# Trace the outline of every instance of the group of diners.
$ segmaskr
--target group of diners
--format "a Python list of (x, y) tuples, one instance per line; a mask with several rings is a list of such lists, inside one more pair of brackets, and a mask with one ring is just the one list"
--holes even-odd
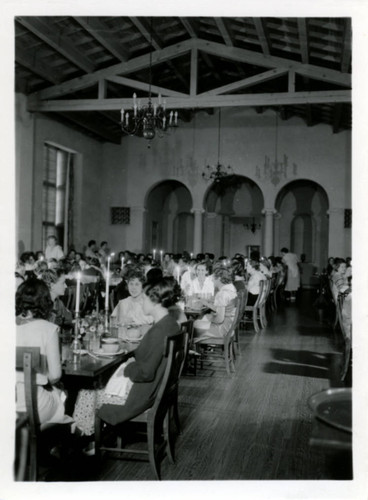
[[(287, 263), (283, 257), (262, 257), (255, 251), (247, 258), (238, 253), (231, 259), (223, 256), (215, 260), (214, 255), (209, 253), (196, 255), (193, 259), (186, 251), (179, 255), (166, 253), (158, 260), (151, 254), (136, 255), (126, 251), (120, 253), (117, 260), (111, 264), (111, 273), (118, 279), (114, 289), (115, 302), (111, 308), (111, 323), (115, 324), (120, 335), (120, 325), (146, 325), (145, 334), (136, 348), (130, 352), (128, 360), (116, 370), (105, 386), (95, 390), (80, 390), (72, 415), (66, 416), (64, 409), (65, 394), (60, 385), (62, 370), (59, 339), (60, 329), (72, 325), (73, 315), (66, 307), (63, 299), (67, 288), (75, 286), (75, 273), (79, 272), (88, 277), (92, 271), (102, 284), (106, 276), (105, 262), (84, 254), (78, 261), (77, 252), (70, 251), (65, 259), (53, 256), (46, 260), (47, 252), (32, 263), (29, 258), (27, 271), (22, 277), (16, 291), (16, 345), (39, 347), (46, 360), (45, 370), (37, 379), (40, 423), (69, 422), (74, 435), (93, 438), (95, 412), (106, 422), (114, 426), (151, 406), (162, 372), (160, 368), (163, 358), (162, 346), (164, 337), (177, 334), (181, 324), (186, 318), (182, 305), (187, 297), (200, 297), (206, 309), (206, 318), (210, 325), (207, 331), (195, 334), (194, 344), (204, 338), (225, 337), (235, 316), (237, 293), (247, 287), (248, 305), (254, 305), (260, 292), (260, 281), (271, 279), (276, 274), (288, 280), (290, 274)], [(17, 374), (17, 410), (24, 411), (23, 384), (22, 373)], [(86, 263), (82, 269), (81, 262)]]

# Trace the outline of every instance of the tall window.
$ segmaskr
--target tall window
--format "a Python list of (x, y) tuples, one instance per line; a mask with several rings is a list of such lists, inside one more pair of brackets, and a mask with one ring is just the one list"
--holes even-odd
[(43, 187), (42, 213), (43, 213), (42, 221), (43, 226), (42, 237), (43, 248), (45, 248), (47, 237), (54, 234), (58, 239), (58, 243), (67, 251), (68, 247), (72, 240), (72, 202), (73, 188), (72, 184), (73, 178), (73, 161), (74, 155), (70, 152), (49, 144), (45, 144), (44, 176)]

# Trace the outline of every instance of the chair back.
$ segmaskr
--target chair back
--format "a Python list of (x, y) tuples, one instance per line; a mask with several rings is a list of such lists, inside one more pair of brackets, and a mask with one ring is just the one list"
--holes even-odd
[(237, 297), (234, 302), (235, 306), (235, 312), (233, 320), (230, 327), (228, 331), (224, 337), (224, 343), (228, 342), (234, 335), (236, 327), (238, 326), (240, 319), (239, 311), (240, 311), (241, 304), (239, 298), (240, 297)]
[[(15, 457), (15, 481), (23, 481), (26, 479), (27, 457), (30, 461), (29, 470), (29, 480), (37, 480), (37, 438), (39, 431), (39, 420), (37, 408), (37, 395), (36, 372), (42, 368), (42, 359), (39, 347), (22, 347), (16, 346), (16, 370), (24, 372), (24, 383), (26, 410), (25, 415), (20, 414), (17, 423), (17, 436), (20, 432), (21, 440), (19, 455)], [(25, 431), (28, 437), (25, 439), (23, 431)]]
[(260, 298), (258, 306), (262, 306), (266, 303), (271, 287), (271, 279), (262, 280), (264, 285), (263, 284), (262, 292), (260, 292), (259, 296)]
[(194, 330), (194, 324), (193, 320), (188, 320), (184, 322), (182, 322), (180, 327), (182, 333), (186, 333), (188, 335), (188, 339), (185, 346), (184, 361), (181, 370), (179, 374), (179, 379), (180, 377), (183, 369), (188, 356), (188, 352), (191, 345), (192, 345)]
[(167, 337), (164, 348), (164, 357), (166, 360), (166, 365), (164, 373), (156, 395), (154, 403), (152, 407), (148, 412), (148, 418), (155, 425), (160, 425), (163, 421), (170, 405), (172, 404), (172, 400), (176, 397), (177, 393), (179, 378), (183, 369), (185, 359), (185, 355), (187, 351), (188, 341), (189, 336), (188, 332), (181, 332), (173, 336)]
[(37, 402), (36, 398), (37, 392), (37, 386), (35, 381), (36, 373), (41, 367), (41, 356), (39, 347), (22, 347), (16, 346), (16, 369), (24, 372), (24, 378), (25, 398), (27, 415), (31, 430), (36, 428), (38, 424)]
[(258, 296), (256, 301), (254, 305), (255, 306), (250, 306), (255, 308), (259, 307), (264, 293), (265, 284), (265, 280), (261, 280), (259, 284), (260, 288)]

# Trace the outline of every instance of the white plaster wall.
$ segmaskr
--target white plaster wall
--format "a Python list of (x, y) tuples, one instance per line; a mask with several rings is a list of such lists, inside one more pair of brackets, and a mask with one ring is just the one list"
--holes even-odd
[[(138, 250), (144, 247), (145, 221), (145, 196), (153, 186), (164, 180), (173, 179), (182, 182), (189, 190), (192, 196), (194, 209), (202, 208), (209, 185), (201, 176), (205, 164), (217, 164), (218, 114), (210, 115), (204, 112), (197, 113), (190, 123), (182, 123), (174, 133), (161, 139), (155, 138), (148, 150), (146, 140), (123, 136), (121, 145), (103, 144), (44, 116), (29, 117), (25, 110), (25, 97), (17, 95), (17, 155), (17, 240), (23, 242), (26, 249), (38, 249), (41, 242), (41, 204), (43, 145), (46, 140), (75, 151), (77, 155), (75, 182), (75, 244), (79, 250), (90, 239), (107, 240), (113, 249), (128, 248)], [(321, 185), (328, 195), (330, 210), (351, 208), (351, 132), (333, 134), (331, 126), (323, 125), (308, 128), (300, 118), (279, 121), (278, 136), (278, 158), (287, 155), (290, 166), (287, 177), (276, 186), (268, 179), (257, 176), (257, 171), (262, 174), (265, 156), (274, 157), (275, 149), (275, 113), (271, 110), (259, 114), (248, 108), (238, 109), (222, 109), (220, 162), (225, 165), (230, 164), (236, 173), (248, 177), (258, 184), (263, 193), (265, 208), (273, 208), (277, 194), (288, 182), (299, 179), (310, 179)], [(333, 220), (333, 230), (329, 229), (329, 254), (333, 248), (333, 255), (346, 254), (351, 244), (351, 231), (340, 231), (341, 216)], [(132, 208), (132, 220), (129, 226), (110, 226), (110, 206), (128, 206)], [(292, 165), (296, 164), (296, 176)], [(284, 238), (280, 235), (280, 244)]]
[[(343, 132), (333, 134), (331, 126), (325, 125), (307, 127), (302, 119), (294, 118), (278, 122), (278, 158), (288, 157), (289, 168), (287, 174), (276, 186), (268, 179), (263, 178), (263, 167), (266, 155), (273, 159), (275, 152), (275, 114), (271, 109), (260, 115), (250, 109), (222, 109), (221, 128), (220, 163), (226, 165), (230, 164), (236, 173), (248, 177), (256, 182), (263, 192), (265, 208), (274, 208), (275, 199), (282, 187), (297, 179), (307, 179), (315, 181), (324, 188), (329, 199), (329, 207), (347, 208), (351, 207), (351, 132)], [(149, 150), (145, 140), (133, 137), (123, 137), (121, 147), (105, 144), (103, 163), (106, 169), (114, 172), (123, 165), (126, 172), (125, 198), (128, 206), (145, 206), (145, 195), (155, 184), (167, 179), (178, 180), (188, 187), (193, 197), (193, 208), (202, 208), (209, 185), (201, 176), (204, 167), (208, 164), (216, 165), (217, 161), (218, 114), (210, 115), (199, 111), (190, 123), (181, 123), (178, 129), (170, 135), (153, 140)], [(330, 238), (329, 247), (335, 249), (334, 254), (345, 253), (351, 244), (351, 234), (340, 230), (329, 231)], [(139, 247), (141, 228), (132, 226), (123, 229), (126, 243), (133, 248), (132, 242)], [(105, 185), (106, 190), (112, 193), (117, 190), (114, 185)], [(285, 238), (281, 233), (280, 242)]]
[(102, 144), (91, 138), (44, 116), (39, 114), (30, 114), (26, 112), (26, 99), (22, 94), (16, 94), (16, 136), (17, 206), (17, 242), (24, 242), (25, 250), (37, 250), (41, 248), (42, 232), (42, 189), (44, 156), (44, 143), (48, 141), (65, 148), (72, 150), (76, 153), (76, 160), (74, 168), (74, 177), (75, 187), (74, 206), (75, 210), (74, 223), (75, 247), (80, 251), (90, 238), (100, 239), (103, 234), (104, 214), (102, 210), (101, 187), (103, 180)]

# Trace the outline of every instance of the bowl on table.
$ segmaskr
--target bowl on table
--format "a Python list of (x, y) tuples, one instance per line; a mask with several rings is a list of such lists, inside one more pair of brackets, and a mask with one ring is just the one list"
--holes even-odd
[(109, 354), (113, 354), (119, 351), (120, 347), (120, 342), (118, 338), (114, 338), (110, 337), (111, 338), (105, 338), (101, 339), (101, 347), (104, 352)]

